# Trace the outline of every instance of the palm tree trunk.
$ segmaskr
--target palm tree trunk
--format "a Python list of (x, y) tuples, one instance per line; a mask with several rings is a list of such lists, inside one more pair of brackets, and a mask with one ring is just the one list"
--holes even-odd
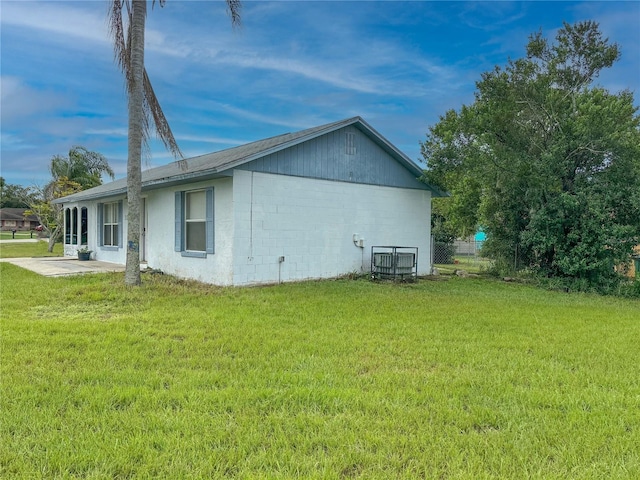
[(144, 43), (144, 36), (147, 4), (147, 0), (133, 0), (132, 6), (130, 55), (131, 59), (131, 80), (128, 110), (129, 117), (128, 134), (127, 192), (127, 199), (128, 211), (126, 253), (125, 285), (137, 285), (141, 284), (139, 256), (141, 184), (141, 162), (144, 114), (143, 107)]

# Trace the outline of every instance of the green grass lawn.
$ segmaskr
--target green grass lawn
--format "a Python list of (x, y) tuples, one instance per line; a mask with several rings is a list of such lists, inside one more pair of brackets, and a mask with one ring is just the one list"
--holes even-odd
[(484, 258), (471, 256), (457, 256), (454, 257), (454, 263), (450, 264), (437, 264), (433, 265), (438, 269), (441, 274), (452, 274), (457, 270), (464, 270), (470, 273), (478, 274), (484, 272), (490, 267), (491, 263), (489, 260)]
[(640, 301), (550, 292), (526, 286), (478, 279), (455, 279), (402, 285), (345, 280), (301, 283), (257, 288), (215, 288), (159, 275), (145, 275), (141, 288), (125, 288), (121, 273), (47, 279), (4, 262), (0, 264), (1, 336), (0, 365), (0, 478), (430, 478), (581, 479), (640, 478), (640, 348)]
[(63, 256), (63, 248), (62, 244), (58, 243), (54, 245), (53, 252), (49, 253), (48, 250), (48, 241), (41, 241), (37, 242), (0, 243), (0, 258), (40, 257), (51, 256)]
[(14, 239), (18, 240), (19, 239), (29, 239), (33, 238), (34, 239), (38, 238), (39, 233), (34, 231), (33, 232), (29, 231), (17, 231), (14, 236), (11, 231), (3, 230), (0, 233), (0, 240)]

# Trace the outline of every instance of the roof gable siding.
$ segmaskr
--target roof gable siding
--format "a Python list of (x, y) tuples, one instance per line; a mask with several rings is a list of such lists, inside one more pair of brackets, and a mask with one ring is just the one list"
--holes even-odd
[[(232, 176), (235, 169), (365, 184), (425, 190), (430, 190), (433, 196), (440, 197), (448, 194), (418, 180), (422, 172), (421, 168), (402, 153), (359, 117), (352, 118), (297, 132), (284, 134), (244, 145), (171, 163), (142, 172), (142, 187), (143, 191), (217, 178)], [(126, 179), (124, 178), (55, 200), (54, 203), (64, 203), (103, 198), (126, 194)], [(345, 135), (348, 131), (354, 135), (355, 152), (347, 153)]]
[[(396, 160), (355, 126), (351, 125), (323, 135), (246, 163), (237, 167), (239, 169), (267, 173), (297, 176), (354, 183), (397, 187), (417, 189), (428, 189), (427, 185), (418, 181), (415, 175)], [(355, 153), (349, 155), (347, 145), (347, 134), (353, 134)]]

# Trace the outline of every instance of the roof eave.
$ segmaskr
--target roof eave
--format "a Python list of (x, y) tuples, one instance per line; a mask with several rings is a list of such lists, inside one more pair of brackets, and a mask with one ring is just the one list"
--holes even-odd
[[(207, 180), (213, 178), (231, 177), (231, 172), (220, 172), (215, 168), (186, 174), (182, 174), (163, 178), (145, 181), (142, 182), (142, 192), (185, 183), (195, 179)], [(83, 194), (84, 192), (56, 199), (52, 203), (60, 204), (94, 200), (123, 195), (127, 193), (127, 187), (125, 186), (112, 190), (101, 192)]]
[(90, 193), (83, 195), (76, 194), (63, 197), (55, 199), (51, 202), (54, 204), (59, 204), (72, 203), (90, 200), (94, 200), (98, 199), (118, 196), (126, 194), (127, 190), (126, 186), (104, 192)]

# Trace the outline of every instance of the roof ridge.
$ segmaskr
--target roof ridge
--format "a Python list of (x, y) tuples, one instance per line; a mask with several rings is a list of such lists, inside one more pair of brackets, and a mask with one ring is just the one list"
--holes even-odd
[[(192, 157), (151, 168), (142, 172), (142, 188), (157, 188), (161, 185), (177, 184), (197, 178), (209, 178), (227, 176), (230, 171), (254, 160), (264, 157), (343, 128), (353, 126), (361, 131), (418, 178), (422, 173), (421, 168), (359, 116), (356, 116), (293, 132), (289, 132), (253, 141), (245, 144)], [(118, 195), (126, 192), (126, 177), (56, 200), (56, 203)]]

